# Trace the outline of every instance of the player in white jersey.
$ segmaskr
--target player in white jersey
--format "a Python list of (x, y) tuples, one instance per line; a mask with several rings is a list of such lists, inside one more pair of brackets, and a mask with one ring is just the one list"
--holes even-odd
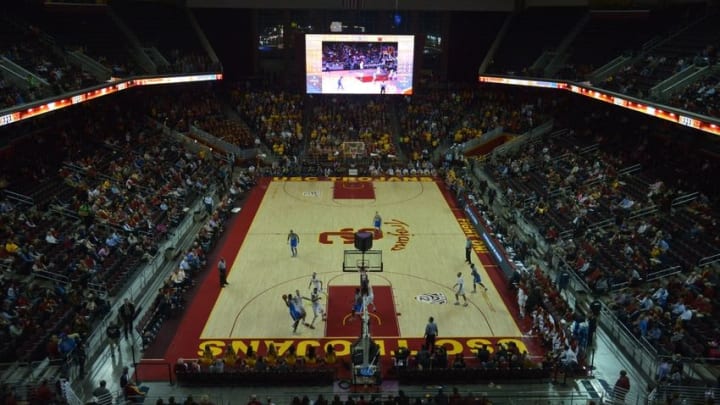
[(460, 305), (459, 298), (462, 295), (464, 302), (463, 306), (467, 307), (468, 303), (464, 289), (464, 280), (462, 276), (462, 272), (457, 272), (457, 279), (456, 283), (451, 287), (455, 290), (455, 294), (456, 300), (455, 305)]
[(313, 272), (308, 287), (308, 288), (312, 290), (310, 291), (317, 290), (318, 294), (322, 292), (323, 292), (323, 284), (322, 280), (318, 277), (316, 272)]
[(327, 320), (325, 311), (321, 303), (322, 299), (319, 292), (317, 288), (314, 288), (310, 298), (304, 297), (302, 298), (310, 301), (312, 306), (314, 316), (310, 324), (312, 329), (314, 327), (314, 323), (319, 314), (321, 316), (323, 321)]
[(372, 286), (368, 284), (367, 291), (367, 295), (364, 296), (364, 305), (369, 309), (370, 306), (372, 306), (372, 311), (377, 313), (377, 309), (375, 304), (374, 303), (374, 295)]

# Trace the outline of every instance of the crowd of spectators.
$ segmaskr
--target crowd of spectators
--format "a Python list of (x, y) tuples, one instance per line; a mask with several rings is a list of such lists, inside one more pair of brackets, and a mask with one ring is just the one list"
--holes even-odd
[(508, 277), (508, 289), (517, 299), (512, 308), (516, 312), (521, 324), (527, 327), (526, 335), (539, 337), (547, 354), (541, 362), (542, 369), (550, 371), (562, 371), (568, 375), (576, 375), (582, 372), (588, 364), (587, 350), (592, 340), (597, 326), (596, 317), (593, 313), (586, 314), (571, 308), (562, 293), (561, 285), (548, 277), (539, 266), (525, 266), (533, 260), (528, 252), (535, 247), (521, 237), (522, 231), (518, 229), (513, 219), (505, 216), (492, 196), (492, 189), (486, 180), (477, 181), (466, 169), (456, 169), (458, 165), (465, 165), (464, 161), (455, 164), (445, 172), (445, 180), (461, 201), (465, 201), (479, 213), (485, 227), (498, 239), (514, 263), (513, 274)]
[(715, 65), (717, 58), (717, 48), (713, 43), (720, 39), (713, 33), (706, 33), (698, 38), (692, 37), (684, 40), (688, 42), (708, 40), (710, 44), (702, 47), (696, 53), (691, 52), (692, 46), (681, 42), (683, 47), (690, 51), (679, 52), (672, 45), (672, 40), (668, 46), (662, 47), (643, 56), (633, 63), (625, 66), (612, 75), (606, 78), (599, 86), (639, 98), (651, 98), (650, 89), (664, 80), (672, 76), (692, 67), (700, 68)]
[[(156, 255), (158, 244), (185, 214), (183, 207), (205, 193), (221, 169), (134, 119), (138, 111), (123, 112), (107, 105), (56, 130), (61, 136), (37, 138), (36, 158), (19, 167), (8, 167), (3, 187), (43, 198), (31, 206), (5, 198), (0, 201), (1, 266), (7, 270), (0, 289), (3, 356), (34, 357), (45, 342), (48, 355), (61, 357), (80, 345), (95, 321), (106, 312), (113, 295), (101, 295), (104, 283), (121, 285), (131, 274), (115, 271), (120, 261), (137, 258), (130, 268)], [(639, 335), (667, 352), (692, 356), (707, 355), (718, 349), (715, 288), (718, 274), (709, 267), (698, 268), (700, 258), (719, 252), (716, 189), (706, 189), (687, 205), (673, 205), (674, 198), (693, 190), (709, 176), (716, 164), (707, 161), (676, 179), (655, 169), (650, 160), (669, 154), (643, 136), (636, 141), (610, 134), (607, 128), (634, 127), (625, 121), (613, 122), (602, 112), (582, 116), (562, 138), (551, 136), (485, 163), (484, 169), (497, 182), (507, 202), (533, 220), (552, 247), (549, 262), (576, 272), (597, 293), (613, 292), (609, 299), (620, 320)], [(307, 152), (334, 160), (344, 141), (363, 141), (368, 153), (387, 156), (396, 152), (392, 137), (391, 103), (373, 98), (312, 98), (311, 116), (305, 118), (301, 96), (238, 91), (232, 95), (238, 110), (260, 135), (280, 157), (299, 150), (303, 137), (303, 122), (310, 122)], [(478, 100), (478, 109), (459, 118), (446, 118), (455, 108), (477, 98), (472, 92), (451, 94), (448, 101), (437, 95), (398, 101), (407, 108), (400, 116), (401, 127), (411, 133), (412, 159), (407, 164), (372, 160), (366, 170), (373, 175), (439, 174), (428, 158), (431, 151), (457, 128), (479, 132), (455, 131), (452, 141), (465, 141), (497, 125), (521, 131), (534, 125), (533, 117), (546, 101), (518, 104), (489, 92)], [(520, 272), (510, 286), (524, 299), (517, 309), (532, 319), (532, 333), (539, 334), (555, 354), (581, 362), (591, 323), (569, 310), (548, 279), (538, 272)], [(249, 146), (249, 133), (241, 142), (223, 135), (222, 103), (205, 88), (198, 91), (169, 91), (148, 101), (153, 118), (183, 132), (192, 124), (242, 147)], [(164, 318), (180, 307), (196, 273), (205, 267), (204, 258), (222, 229), (227, 202), (224, 198), (199, 236), (156, 299), (157, 312)], [(455, 192), (474, 190), (470, 198), (492, 227), (522, 260), (529, 250), (511, 228), (492, 213), (495, 189), (441, 168)], [(242, 174), (223, 186), (232, 197), (252, 187), (252, 179)], [(22, 281), (21, 275), (55, 273), (69, 282)], [(64, 164), (55, 166), (37, 161), (47, 149), (63, 155)], [(658, 272), (677, 266), (685, 274), (649, 282)], [(200, 367), (220, 367), (217, 356), (199, 360)], [(666, 159), (671, 167), (684, 168), (693, 155), (681, 160)], [(623, 171), (637, 162), (646, 169), (639, 174)], [(233, 366), (248, 367), (248, 359), (235, 356)], [(254, 367), (268, 359), (251, 358)], [(52, 180), (35, 185), (43, 176)], [(221, 357), (224, 368), (229, 358)], [(192, 363), (177, 367), (197, 367)]]
[(218, 138), (237, 146), (241, 148), (251, 148), (255, 146), (254, 139), (245, 123), (239, 120), (228, 118), (223, 115), (209, 115), (196, 120), (194, 124), (197, 128), (201, 129)]
[[(44, 23), (53, 20), (44, 21), (41, 17), (37, 23), (25, 23), (21, 12), (16, 16), (8, 13), (0, 17), (3, 27), (0, 37), (7, 46), (0, 48), (0, 54), (48, 83), (41, 83), (32, 76), (28, 76), (26, 85), (21, 86), (13, 85), (4, 80), (0, 81), (0, 108), (6, 108), (89, 87), (100, 83), (97, 79), (79, 67), (68, 63), (68, 57), (63, 55), (66, 51), (80, 49), (87, 53), (89, 47), (85, 44), (73, 42), (67, 49), (60, 48), (55, 40), (44, 30)], [(212, 62), (210, 58), (200, 50), (168, 49), (164, 55), (170, 65), (159, 67), (159, 73), (189, 73), (219, 70), (220, 66)], [(111, 70), (113, 76), (120, 77), (143, 73), (143, 69), (133, 63), (131, 58), (119, 59), (109, 53), (110, 47), (105, 55), (94, 46), (90, 55)], [(47, 28), (53, 28), (53, 23)]]
[(45, 81), (47, 85), (39, 81), (32, 76), (27, 77), (26, 84), (23, 90), (5, 83), (2, 87), (8, 95), (4, 97), (4, 105), (8, 107), (18, 104), (22, 104), (96, 84), (95, 79), (76, 67), (71, 65), (56, 54), (45, 39), (44, 35), (38, 27), (34, 26), (22, 28), (15, 23), (8, 22), (6, 16), (2, 19), (5, 30), (0, 34), (7, 46), (0, 49), (0, 54)]
[(322, 47), (322, 62), (324, 71), (335, 70), (361, 70), (371, 68), (377, 68), (381, 70), (397, 70), (397, 43), (374, 43), (352, 42), (323, 42)]
[(324, 161), (333, 161), (341, 154), (348, 158), (356, 153), (352, 150), (347, 148), (346, 142), (362, 142), (364, 146), (364, 154), (391, 155), (396, 155), (396, 145), (392, 137), (393, 129), (390, 119), (391, 109), (389, 102), (372, 97), (356, 96), (348, 97), (318, 97), (314, 98), (308, 122), (312, 123), (308, 130), (309, 136), (307, 150), (308, 155)]
[(398, 112), (401, 132), (399, 137), (400, 144), (409, 160), (425, 160), (429, 158), (431, 153), (443, 142), (450, 139), (457, 143), (461, 143), (467, 139), (460, 135), (461, 130), (458, 129), (456, 136), (452, 138), (452, 131), (457, 128), (464, 115), (458, 112), (466, 112), (472, 108), (473, 100), (476, 95), (472, 90), (460, 90), (449, 94), (445, 91), (433, 91), (427, 94), (421, 94), (405, 97), (405, 102), (399, 105)]
[(166, 279), (155, 298), (145, 318), (139, 322), (138, 328), (141, 332), (144, 349), (148, 348), (155, 340), (163, 322), (182, 314), (186, 302), (194, 292), (193, 287), (197, 278), (212, 265), (208, 266), (207, 256), (225, 231), (225, 226), (231, 211), (255, 184), (255, 180), (246, 174), (246, 170), (241, 170), (231, 178), (219, 185), (219, 200), (216, 204), (211, 195), (204, 195), (203, 200), (205, 212), (194, 213), (201, 216), (205, 223), (196, 235), (190, 248), (180, 254), (180, 260), (176, 268)]
[[(717, 283), (717, 273), (710, 267), (699, 267), (701, 259), (720, 253), (720, 242), (716, 236), (717, 191), (703, 181), (701, 173), (714, 165), (708, 161), (696, 168), (698, 177), (684, 172), (697, 155), (678, 153), (673, 144), (666, 144), (650, 137), (650, 131), (663, 131), (658, 127), (647, 128), (647, 123), (637, 123), (640, 133), (631, 141), (624, 131), (613, 135), (605, 130), (616, 125), (628, 125), (626, 118), (608, 123), (608, 116), (598, 113), (584, 117), (582, 124), (556, 137), (545, 137), (540, 143), (528, 144), (518, 152), (489, 161), (484, 168), (498, 183), (511, 207), (518, 209), (535, 224), (550, 246), (547, 259), (556, 269), (574, 271), (596, 294), (606, 294), (609, 303), (628, 327), (663, 353), (680, 353), (685, 356), (708, 356), (717, 343), (714, 337), (720, 325), (714, 321), (718, 303), (710, 289)], [(696, 190), (702, 192), (685, 204), (674, 203), (675, 199)], [(659, 288), (664, 302), (660, 305), (652, 297)], [(638, 172), (622, 170), (639, 163)], [(666, 157), (663, 165), (653, 163)], [(693, 281), (683, 283), (686, 277)]]
[(193, 73), (215, 71), (219, 71), (219, 65), (213, 63), (209, 56), (200, 52), (192, 51), (191, 50), (183, 51), (176, 49), (171, 49), (173, 50), (166, 51), (164, 55), (169, 62), (169, 66), (162, 66), (158, 68), (158, 73)]
[(408, 159), (415, 160), (427, 159), (439, 145), (462, 144), (471, 140), (480, 138), (486, 133), (496, 128), (502, 128), (506, 132), (516, 134), (522, 133), (541, 123), (543, 106), (534, 96), (532, 90), (526, 93), (518, 92), (513, 95), (489, 89), (480, 90), (474, 87), (465, 87), (452, 90), (435, 90), (427, 94), (420, 94), (406, 97), (404, 103), (400, 103), (398, 110), (400, 127), (399, 142)]
[[(347, 395), (335, 394), (329, 394), (327, 398), (322, 392), (312, 399), (307, 395), (284, 395), (280, 398), (270, 395), (260, 399), (257, 394), (251, 394), (246, 405), (274, 405), (278, 403), (292, 405), (422, 405), (430, 405), (434, 404), (441, 405), (492, 405), (492, 396), (485, 392), (461, 392), (457, 387), (453, 387), (450, 391), (446, 392), (444, 388), (433, 389), (432, 393), (412, 393), (409, 397), (404, 390), (399, 390), (396, 395), (391, 393), (384, 394), (380, 393), (351, 393)], [(170, 396), (166, 399), (157, 397), (154, 404), (161, 405), (167, 404), (202, 405), (213, 405), (214, 403), (211, 396), (206, 394), (197, 396), (190, 394), (183, 399), (175, 396)], [(92, 404), (103, 405), (101, 401), (97, 401)], [(141, 398), (146, 401), (150, 398)], [(591, 400), (590, 404), (594, 404)]]
[[(0, 256), (4, 271), (1, 278), (2, 316), (2, 361), (17, 359), (33, 360), (47, 356), (51, 358), (66, 358), (90, 333), (95, 322), (107, 312), (114, 296), (129, 279), (133, 271), (157, 253), (157, 246), (186, 214), (183, 209), (209, 187), (220, 171), (216, 165), (187, 150), (134, 120), (134, 112), (117, 113), (108, 103), (94, 105), (90, 114), (77, 116), (70, 126), (53, 128), (63, 135), (38, 136), (29, 142), (35, 157), (12, 162), (29, 166), (7, 166), (5, 189), (32, 196), (32, 204), (3, 198), (0, 236), (3, 246)], [(44, 159), (45, 153), (61, 157), (65, 162), (55, 168), (33, 163)], [(41, 177), (34, 181), (29, 172)]]
[(670, 100), (670, 104), (688, 111), (712, 117), (716, 117), (720, 116), (720, 77), (717, 75), (712, 75), (691, 84), (680, 93), (673, 95)]
[(231, 92), (231, 99), (237, 111), (254, 131), (257, 135), (256, 143), (264, 142), (277, 155), (281, 157), (290, 157), (299, 155), (303, 140), (303, 124), (304, 104), (303, 95), (295, 94), (284, 91), (275, 92), (271, 91), (254, 91), (248, 88), (243, 89), (236, 87)]

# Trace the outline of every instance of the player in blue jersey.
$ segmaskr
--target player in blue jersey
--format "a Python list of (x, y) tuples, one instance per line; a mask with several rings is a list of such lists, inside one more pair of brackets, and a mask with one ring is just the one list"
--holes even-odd
[(375, 237), (376, 239), (380, 237), (382, 233), (381, 228), (382, 223), (382, 219), (378, 211), (377, 213), (377, 210), (373, 219), (373, 224), (375, 231)]
[(475, 264), (471, 263), (470, 265), (471, 269), (471, 274), (473, 278), (473, 288), (472, 293), (476, 293), (476, 289), (477, 285), (479, 285), (484, 288), (485, 291), (489, 290), (488, 289), (482, 282), (481, 276), (477, 269)]
[(297, 257), (298, 252), (297, 248), (299, 244), (299, 235), (298, 235), (292, 230), (290, 230), (290, 231), (287, 238), (287, 243), (290, 245), (292, 257)]

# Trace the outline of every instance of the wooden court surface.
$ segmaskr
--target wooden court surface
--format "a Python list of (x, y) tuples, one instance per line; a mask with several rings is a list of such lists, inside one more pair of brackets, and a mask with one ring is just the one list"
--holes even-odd
[[(453, 210), (448, 205), (438, 185), (433, 181), (401, 182), (374, 182), (376, 199), (334, 200), (331, 181), (271, 181), (236, 257), (225, 259), (232, 262), (228, 276), (229, 286), (222, 289), (199, 339), (278, 338), (326, 338), (324, 323), (319, 318), (314, 330), (300, 327), (297, 334), (293, 334), (287, 308), (280, 295), (298, 290), (305, 296), (311, 295), (308, 286), (312, 272), (317, 272), (326, 286), (358, 285), (358, 273), (342, 273), (343, 250), (354, 249), (353, 244), (343, 244), (340, 230), (371, 228), (376, 210), (383, 217), (383, 238), (373, 241), (373, 249), (383, 250), (384, 273), (370, 273), (371, 285), (391, 285), (401, 337), (422, 337), (429, 316), (433, 316), (438, 324), (440, 337), (518, 337), (522, 335), (487, 273), (494, 268), (485, 268), (475, 260), (488, 292), (479, 287), (477, 294), (472, 294), (472, 278), (464, 256), (465, 236)], [(463, 272), (469, 307), (455, 306), (454, 286), (457, 272)], [(418, 301), (417, 295), (442, 293), (449, 299), (447, 304), (432, 304)], [(291, 228), (301, 237), (297, 257), (291, 257), (287, 236)], [(310, 320), (312, 311), (308, 302), (306, 307)], [(398, 235), (408, 236), (400, 244)], [(378, 314), (389, 320), (392, 314)]]

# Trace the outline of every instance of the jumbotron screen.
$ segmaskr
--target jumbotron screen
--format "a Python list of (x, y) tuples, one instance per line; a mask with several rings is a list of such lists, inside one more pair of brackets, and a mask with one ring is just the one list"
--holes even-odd
[(414, 36), (410, 35), (329, 34), (307, 34), (305, 38), (306, 44), (306, 93), (311, 94), (400, 94), (407, 95), (412, 94), (414, 51)]

